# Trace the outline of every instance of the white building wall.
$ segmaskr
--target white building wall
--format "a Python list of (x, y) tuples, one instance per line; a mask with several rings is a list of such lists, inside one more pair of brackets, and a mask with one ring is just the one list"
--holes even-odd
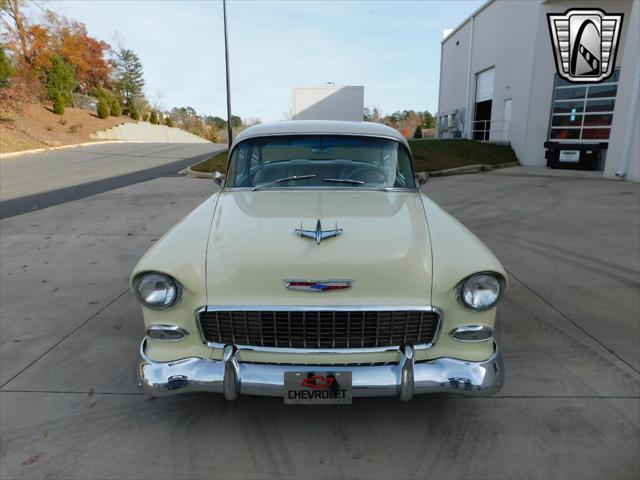
[(294, 87), (292, 95), (292, 120), (331, 120), (362, 121), (364, 110), (364, 86), (341, 86), (325, 85), (322, 86)]
[(445, 61), (442, 65), (439, 100), (438, 113), (449, 113), (457, 109), (462, 109), (466, 108), (466, 96), (470, 39), (470, 23), (468, 22), (461, 29), (454, 33), (447, 41), (442, 44), (442, 54)]
[[(633, 91), (640, 82), (638, 66), (640, 65), (640, 2), (634, 2), (632, 10), (624, 19), (628, 28), (627, 35), (623, 39), (625, 46), (624, 51), (618, 53), (624, 67), (621, 70), (618, 92), (618, 99), (629, 99), (629, 101), (617, 101), (613, 122), (609, 148), (607, 154), (607, 160), (604, 173), (605, 177), (617, 178), (615, 174), (620, 170), (624, 159), (625, 149), (625, 143), (631, 134), (631, 147), (629, 151), (629, 164), (625, 179), (640, 182), (640, 111), (637, 103), (632, 105)], [(635, 126), (631, 125), (635, 115)], [(631, 39), (637, 39), (633, 43)]]
[[(535, 23), (530, 20), (536, 17), (540, 1), (518, 2), (497, 0), (479, 13), (474, 20), (470, 80), (472, 87), (469, 105), (470, 113), (469, 118), (473, 120), (473, 111), (475, 100), (475, 83), (477, 73), (492, 67), (495, 69), (494, 89), (491, 116), (491, 139), (503, 139), (503, 130), (509, 129), (509, 139), (518, 158), (523, 158), (526, 134), (526, 121), (532, 77), (532, 68), (531, 59), (534, 53), (535, 43)], [(512, 113), (510, 125), (504, 124), (504, 100), (512, 98)], [(473, 137), (468, 133), (467, 138)]]

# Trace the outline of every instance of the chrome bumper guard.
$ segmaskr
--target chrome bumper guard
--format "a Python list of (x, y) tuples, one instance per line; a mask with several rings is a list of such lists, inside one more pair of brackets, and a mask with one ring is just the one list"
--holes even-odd
[(157, 397), (193, 392), (209, 392), (222, 393), (227, 400), (234, 400), (240, 395), (250, 395), (284, 397), (284, 371), (352, 371), (352, 397), (383, 396), (397, 396), (407, 402), (414, 394), (435, 393), (453, 393), (471, 395), (491, 395), (500, 390), (503, 384), (504, 374), (501, 358), (496, 345), (493, 356), (484, 361), (476, 362), (447, 358), (440, 358), (416, 364), (413, 347), (405, 346), (399, 363), (377, 366), (349, 366), (293, 365), (243, 363), (236, 358), (236, 348), (230, 345), (225, 347), (222, 360), (213, 360), (193, 357), (167, 362), (155, 362), (145, 354), (146, 337), (140, 345), (140, 360), (138, 364), (138, 384), (145, 394)]

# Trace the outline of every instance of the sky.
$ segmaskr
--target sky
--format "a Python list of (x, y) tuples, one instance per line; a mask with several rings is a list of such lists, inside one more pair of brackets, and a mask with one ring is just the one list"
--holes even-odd
[[(338, 85), (365, 85), (365, 106), (378, 108), (387, 113), (407, 109), (437, 111), (440, 45), (444, 29), (456, 27), (484, 2), (479, 1), (311, 1), (229, 0), (227, 5), (233, 114), (268, 121), (282, 120), (290, 112), (292, 87), (303, 85), (315, 85), (333, 81)], [(166, 110), (176, 106), (192, 106), (198, 113), (226, 117), (223, 21), (221, 1), (159, 0), (49, 0), (44, 7), (86, 24), (89, 34), (114, 46), (119, 43), (137, 53), (143, 63), (146, 97)]]

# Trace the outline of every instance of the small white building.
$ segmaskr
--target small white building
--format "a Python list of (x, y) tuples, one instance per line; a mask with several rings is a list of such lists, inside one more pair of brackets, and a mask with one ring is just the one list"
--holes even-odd
[[(640, 81), (640, 2), (631, 0), (590, 1), (558, 0), (537, 0), (523, 1), (489, 0), (456, 28), (446, 34), (441, 46), (441, 67), (437, 126), (439, 138), (463, 138), (509, 142), (523, 165), (542, 166), (547, 165), (545, 142), (558, 142), (562, 144), (605, 144), (598, 167), (606, 177), (640, 181), (640, 166), (638, 90)], [(557, 75), (553, 48), (546, 14), (563, 14), (571, 8), (604, 9), (607, 14), (624, 13), (614, 74), (600, 83), (586, 84), (569, 83)]]
[(292, 120), (329, 120), (362, 121), (364, 110), (364, 86), (341, 86), (326, 84), (328, 85), (295, 87), (292, 92)]

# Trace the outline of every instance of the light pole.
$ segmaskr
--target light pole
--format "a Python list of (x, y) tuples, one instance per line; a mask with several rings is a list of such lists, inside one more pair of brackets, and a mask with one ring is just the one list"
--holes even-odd
[(227, 112), (227, 124), (228, 146), (230, 151), (233, 139), (232, 136), (232, 117), (231, 108), (230, 85), (229, 60), (228, 40), (227, 29), (227, 17), (226, 0), (223, 0), (223, 10), (224, 32), (225, 57), (226, 77)]

